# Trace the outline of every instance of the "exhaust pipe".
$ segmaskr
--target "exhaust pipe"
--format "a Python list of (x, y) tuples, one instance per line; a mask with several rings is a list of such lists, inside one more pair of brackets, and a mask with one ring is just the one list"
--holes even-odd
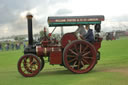
[(32, 25), (32, 20), (33, 16), (30, 14), (29, 14), (25, 17), (27, 17), (28, 27), (28, 45), (33, 45), (33, 38)]

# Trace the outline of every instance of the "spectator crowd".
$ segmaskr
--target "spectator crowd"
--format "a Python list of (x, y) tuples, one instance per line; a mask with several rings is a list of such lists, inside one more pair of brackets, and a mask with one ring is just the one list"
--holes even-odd
[(18, 50), (22, 48), (22, 47), (25, 48), (26, 47), (26, 43), (24, 42), (17, 43), (13, 42), (3, 42), (5, 43), (0, 42), (0, 51), (5, 51), (14, 50)]

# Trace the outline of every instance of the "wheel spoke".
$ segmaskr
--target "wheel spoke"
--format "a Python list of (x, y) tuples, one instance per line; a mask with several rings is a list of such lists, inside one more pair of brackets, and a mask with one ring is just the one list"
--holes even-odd
[(24, 62), (27, 62), (27, 60), (28, 59), (24, 58)]
[(32, 65), (34, 61), (33, 61), (29, 63), (31, 64), (29, 65)]
[(33, 67), (35, 71), (37, 69), (35, 65)]
[(70, 48), (69, 51), (78, 56), (78, 54), (72, 50)]
[(85, 51), (86, 51), (88, 47), (87, 45), (82, 52), (83, 54), (84, 52)]
[(91, 52), (89, 51), (85, 53), (81, 56), (85, 56), (89, 54)]
[(75, 61), (73, 65), (74, 67), (76, 65), (77, 61)]
[(67, 55), (67, 57), (73, 57), (71, 58), (76, 57), (78, 56), (71, 55)]
[(29, 63), (30, 65), (35, 64), (33, 65), (37, 65), (37, 61), (34, 59), (33, 61)]
[(85, 56), (85, 57), (82, 58), (89, 59), (93, 59), (95, 58)]
[(89, 64), (89, 62), (83, 58), (82, 60), (86, 63)]
[(21, 66), (21, 68), (24, 68), (24, 66)]
[(23, 72), (25, 72), (23, 73), (27, 72), (26, 68)]
[(76, 58), (72, 59), (68, 61), (70, 63), (78, 59)]
[(83, 67), (84, 65), (83, 61), (82, 60), (81, 63)]
[(75, 49), (78, 54), (78, 50), (75, 43), (74, 45)]
[(31, 65), (30, 67), (30, 71), (32, 71), (33, 67)]
[(31, 61), (32, 63), (33, 59), (30, 55), (29, 60), (30, 63)]
[(80, 43), (80, 53), (82, 53), (82, 45)]

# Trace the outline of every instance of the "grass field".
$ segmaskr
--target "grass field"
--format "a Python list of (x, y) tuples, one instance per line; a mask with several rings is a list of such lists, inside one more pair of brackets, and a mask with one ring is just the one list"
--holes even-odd
[(120, 40), (110, 41), (103, 41), (102, 46), (101, 50), (100, 48), (101, 55), (101, 59), (92, 71), (86, 74), (74, 74), (63, 67), (58, 66), (60, 65), (55, 65), (53, 66), (48, 63), (45, 63), (44, 71), (43, 69), (38, 75), (34, 77), (26, 78), (20, 75), (17, 70), (17, 62), (19, 58), (19, 57), (23, 55), (23, 50), (13, 51), (6, 51), (0, 52), (0, 85), (128, 85), (128, 37), (124, 37), (126, 38), (121, 38)]

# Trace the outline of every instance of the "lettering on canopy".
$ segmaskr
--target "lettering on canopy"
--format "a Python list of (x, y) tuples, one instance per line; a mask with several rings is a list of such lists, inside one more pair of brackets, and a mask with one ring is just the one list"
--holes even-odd
[(77, 19), (73, 18), (71, 19), (55, 19), (51, 21), (54, 22), (81, 22), (94, 21), (102, 21), (100, 19), (96, 18), (92, 18), (86, 19), (88, 18), (82, 18), (78, 19), (77, 17)]

